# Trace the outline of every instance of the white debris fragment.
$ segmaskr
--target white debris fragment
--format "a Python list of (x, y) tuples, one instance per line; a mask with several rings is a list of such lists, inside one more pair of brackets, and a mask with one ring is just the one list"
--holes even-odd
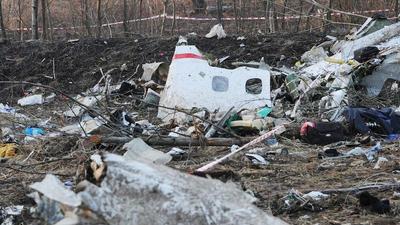
[(44, 195), (48, 198), (56, 201), (68, 206), (75, 207), (79, 207), (77, 206), (81, 205), (81, 201), (80, 197), (70, 190), (66, 189), (64, 185), (56, 176), (50, 174), (46, 175), (46, 176), (43, 181), (34, 183), (35, 184), (30, 185), (30, 188)]
[(103, 162), (100, 155), (98, 154), (94, 154), (90, 156), (90, 159), (93, 161), (98, 165), (102, 165), (103, 163)]
[(269, 163), (269, 162), (265, 160), (265, 158), (257, 154), (253, 154), (247, 153), (249, 154), (245, 154), (252, 162), (255, 165), (268, 165)]
[(222, 24), (218, 24), (214, 26), (213, 26), (209, 33), (204, 37), (208, 38), (212, 38), (216, 36), (217, 36), (217, 39), (222, 39), (227, 37), (227, 36), (223, 28)]
[(4, 104), (0, 103), (0, 113), (12, 114), (16, 113), (16, 110), (15, 109), (11, 107), (6, 104)]
[(317, 63), (326, 59), (328, 56), (324, 48), (320, 47), (315, 47), (315, 45), (312, 49), (304, 53), (301, 57), (301, 61), (303, 62), (312, 64)]
[(240, 148), (241, 147), (237, 145), (233, 145), (230, 147), (230, 151), (233, 152), (238, 151), (236, 150)]
[(123, 146), (123, 149), (127, 150), (124, 155), (124, 158), (128, 160), (136, 160), (150, 162), (157, 164), (166, 164), (172, 160), (171, 156), (153, 148), (146, 144), (143, 140), (139, 138), (136, 138), (131, 141)]
[(155, 62), (153, 63), (147, 63), (142, 65), (143, 73), (142, 77), (140, 78), (144, 81), (148, 81), (152, 80), (153, 76), (156, 72), (158, 72), (158, 76), (166, 78), (168, 75), (168, 71), (169, 67), (168, 64), (161, 62)]
[(18, 104), (22, 106), (39, 105), (43, 104), (44, 102), (44, 100), (43, 95), (39, 94), (40, 95), (33, 95), (22, 98), (18, 100)]
[[(83, 105), (89, 108), (90, 108), (97, 104), (96, 103), (102, 99), (103, 99), (104, 96), (100, 95), (96, 96), (89, 96), (85, 97), (78, 95), (80, 96), (77, 96), (76, 100)], [(85, 109), (81, 107), (83, 106), (77, 105), (73, 107), (72, 108), (72, 109), (68, 111), (64, 112), (64, 115), (68, 117), (77, 117), (82, 115), (85, 111)]]
[(374, 169), (380, 169), (382, 164), (384, 164), (384, 163), (389, 161), (387, 158), (383, 157), (379, 157), (374, 167)]
[(170, 151), (165, 154), (167, 154), (173, 156), (180, 156), (186, 153), (186, 151), (176, 147), (173, 147)]
[(329, 195), (318, 191), (312, 191), (302, 196), (305, 198), (311, 198), (312, 200), (319, 201), (323, 199), (325, 199), (329, 197)]

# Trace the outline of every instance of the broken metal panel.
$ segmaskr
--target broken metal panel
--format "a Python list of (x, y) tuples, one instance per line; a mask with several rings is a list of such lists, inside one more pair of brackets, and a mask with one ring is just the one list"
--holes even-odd
[[(175, 54), (170, 69), (169, 74), (165, 88), (161, 95), (160, 105), (172, 108), (178, 107), (186, 109), (199, 108), (205, 108), (211, 111), (219, 109), (221, 111), (227, 111), (233, 106), (239, 110), (244, 108), (249, 109), (255, 109), (259, 107), (267, 106), (271, 107), (270, 88), (270, 75), (269, 71), (245, 67), (242, 67), (232, 70), (214, 67), (209, 66), (207, 62), (199, 51), (195, 46), (177, 46)], [(174, 111), (159, 107), (158, 117), (166, 121), (174, 118), (181, 121), (185, 116), (180, 113), (173, 115)], [(258, 87), (252, 88), (258, 84)]]
[(334, 52), (335, 53), (341, 53), (344, 60), (346, 60), (351, 59), (354, 55), (354, 51), (369, 46), (374, 46), (378, 44), (386, 41), (399, 35), (400, 33), (400, 23), (397, 23), (392, 25), (383, 28), (377, 31), (362, 37), (356, 40), (352, 41), (346, 41), (348, 42), (337, 44), (341, 47), (333, 46)]
[(131, 141), (123, 146), (123, 149), (127, 150), (124, 155), (125, 160), (138, 160), (155, 163), (158, 164), (166, 164), (172, 160), (171, 156), (153, 148), (146, 144), (143, 140), (139, 138), (136, 138)]
[(392, 54), (388, 56), (387, 57), (381, 65), (379, 65), (371, 75), (367, 76), (362, 80), (361, 84), (366, 87), (369, 95), (371, 96), (375, 96), (379, 95), (386, 81), (386, 80), (391, 79), (395, 80), (400, 81), (400, 53), (395, 53), (397, 54)]
[(142, 64), (143, 74), (141, 78), (143, 81), (147, 81), (154, 80), (157, 82), (161, 82), (166, 80), (166, 78), (168, 75), (168, 71), (169, 67), (168, 64), (160, 62), (156, 62), (154, 63), (153, 63)]
[(109, 224), (120, 225), (124, 224), (151, 225), (190, 225), (216, 224), (223, 225), (233, 224), (252, 225), (282, 225), (287, 223), (267, 214), (252, 204), (255, 199), (232, 184), (225, 184), (218, 180), (201, 178), (180, 172), (165, 166), (136, 161), (125, 161), (122, 157), (115, 155), (107, 155), (105, 160), (107, 164), (107, 173), (100, 187), (93, 184), (88, 183), (84, 191), (78, 194), (86, 206), (98, 215), (102, 216)]

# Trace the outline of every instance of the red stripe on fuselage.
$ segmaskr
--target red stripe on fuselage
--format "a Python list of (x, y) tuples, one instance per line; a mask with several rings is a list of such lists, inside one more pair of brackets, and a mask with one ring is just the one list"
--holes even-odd
[(174, 60), (179, 59), (200, 59), (204, 60), (203, 56), (191, 53), (185, 53), (183, 54), (175, 54), (173, 58)]

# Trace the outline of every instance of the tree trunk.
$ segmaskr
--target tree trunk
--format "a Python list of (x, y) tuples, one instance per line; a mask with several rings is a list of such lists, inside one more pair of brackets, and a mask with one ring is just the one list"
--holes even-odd
[(47, 30), (46, 13), (46, 0), (41, 0), (41, 5), (42, 9), (41, 7), (42, 12), (41, 10), (42, 16), (42, 39), (45, 40), (47, 39)]
[[(138, 0), (132, 0), (131, 3), (132, 7), (131, 5), (130, 12), (130, 17), (134, 20), (136, 20), (137, 19), (136, 14), (137, 16), (136, 11), (137, 7), (136, 6), (136, 1)], [(137, 22), (135, 21), (132, 23), (131, 24), (132, 32), (135, 32), (137, 29), (137, 25), (136, 27)]]
[(32, 29), (32, 39), (35, 40), (39, 39), (38, 30), (38, 0), (32, 0), (32, 19), (31, 23)]
[(19, 17), (18, 22), (20, 34), (20, 40), (23, 41), (24, 39), (24, 32), (23, 27), (22, 14), (21, 1), (23, 0), (18, 0), (18, 15)]
[(299, 16), (298, 22), (296, 28), (296, 32), (299, 32), (300, 30), (302, 17), (303, 11), (303, 0), (299, 0), (300, 7)]
[(238, 15), (237, 4), (237, 0), (233, 0), (233, 4), (234, 10), (235, 20), (236, 32), (238, 35), (239, 31), (239, 26)]
[(89, 13), (89, 9), (88, 0), (82, 0), (82, 24), (85, 28), (86, 30), (86, 34), (89, 36), (93, 35), (91, 33), (90, 20)]
[[(148, 21), (147, 23), (148, 25), (146, 26), (150, 27), (150, 35), (153, 36), (153, 20), (146, 20)], [(151, 3), (150, 5), (150, 0), (147, 0), (148, 10), (148, 14), (149, 16), (153, 15), (152, 10)]]
[(399, 0), (395, 0), (395, 10), (396, 16), (395, 14), (396, 18), (396, 22), (400, 21), (399, 20)]
[(271, 29), (274, 34), (278, 28), (278, 24), (277, 13), (275, 4), (275, 0), (272, 0), (273, 19), (273, 24), (272, 29)]
[(128, 3), (127, 1), (129, 0), (124, 0), (123, 5), (123, 18), (124, 16), (123, 24), (124, 32), (124, 36), (127, 37), (129, 36), (128, 21)]
[(164, 34), (165, 26), (166, 16), (166, 12), (169, 1), (167, 0), (163, 0), (163, 14), (161, 27), (161, 31), (160, 35), (163, 36)]
[(49, 0), (46, 1), (47, 6), (46, 4), (47, 11), (48, 25), (50, 29), (50, 33), (49, 34), (50, 40), (54, 40), (54, 33), (53, 24), (51, 12), (50, 7), (51, 9)]
[(69, 6), (72, 24), (73, 30), (75, 35), (77, 32), (77, 27), (78, 27), (76, 22), (75, 11), (74, 0), (69, 0)]
[(142, 8), (143, 4), (143, 0), (138, 0), (140, 1), (139, 4), (139, 33), (143, 32), (142, 27), (142, 10), (143, 10)]
[(333, 4), (332, 0), (329, 0), (327, 12), (326, 16), (326, 20), (325, 23), (326, 23), (324, 27), (324, 31), (327, 32), (329, 31), (331, 27), (332, 13), (331, 8), (332, 10), (332, 2)]
[(266, 34), (269, 33), (269, 20), (270, 14), (269, 10), (270, 6), (270, 0), (266, 0), (264, 1), (265, 17), (265, 32)]
[(288, 0), (284, 0), (283, 11), (282, 15), (282, 19), (281, 28), (282, 32), (285, 32), (286, 26), (285, 28), (286, 24), (286, 11)]
[(223, 15), (223, 0), (217, 0), (217, 8), (218, 18), (218, 22), (219, 24), (223, 24), (223, 19), (222, 21)]
[(309, 17), (310, 15), (313, 11), (315, 7), (315, 5), (312, 5), (307, 13), (306, 26), (306, 30), (310, 30), (311, 31), (310, 17)]
[(1, 35), (1, 39), (5, 40), (6, 38), (6, 32), (3, 19), (2, 4), (3, 0), (0, 0), (0, 23)]
[(98, 0), (97, 3), (97, 35), (96, 33), (97, 38), (100, 38), (101, 37), (102, 29), (102, 16), (101, 9), (102, 11), (101, 4), (101, 0)]
[(173, 36), (175, 32), (176, 20), (176, 0), (172, 0), (173, 4), (173, 18), (171, 32)]

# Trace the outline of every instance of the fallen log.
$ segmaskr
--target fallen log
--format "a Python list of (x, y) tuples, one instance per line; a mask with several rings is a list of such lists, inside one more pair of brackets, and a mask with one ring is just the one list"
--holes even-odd
[[(242, 145), (254, 139), (254, 137), (248, 137), (239, 139), (233, 138), (211, 138), (202, 140), (182, 137), (164, 137), (154, 136), (156, 137), (144, 138), (143, 139), (148, 145), (157, 146), (205, 146), (223, 146)], [(104, 137), (100, 139), (102, 143), (115, 144), (124, 144), (134, 139), (130, 137)]]

